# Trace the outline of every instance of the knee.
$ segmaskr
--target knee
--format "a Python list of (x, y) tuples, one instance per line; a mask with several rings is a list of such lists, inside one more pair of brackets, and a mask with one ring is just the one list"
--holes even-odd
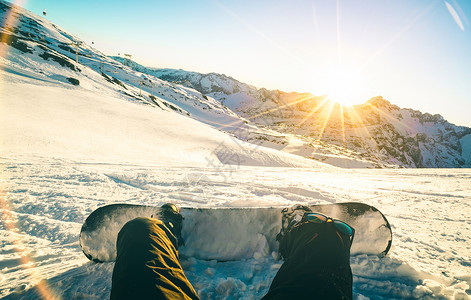
[(150, 218), (142, 217), (138, 217), (126, 223), (121, 230), (121, 232), (132, 231), (137, 231), (137, 230), (142, 231), (146, 231), (153, 230), (154, 225), (159, 225), (163, 224), (161, 220)]
[(120, 244), (125, 243), (127, 244), (132, 243), (148, 242), (149, 237), (154, 234), (165, 234), (164, 227), (163, 223), (159, 220), (155, 219), (142, 217), (138, 217), (128, 222), (123, 226), (118, 235), (117, 243), (118, 249)]

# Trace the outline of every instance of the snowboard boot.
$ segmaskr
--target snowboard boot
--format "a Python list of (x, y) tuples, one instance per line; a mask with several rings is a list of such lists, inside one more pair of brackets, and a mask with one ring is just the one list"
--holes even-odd
[(282, 246), (284, 238), (291, 229), (300, 223), (303, 217), (306, 212), (311, 212), (311, 210), (308, 206), (300, 205), (296, 205), (289, 208), (284, 208), (282, 211), (282, 227), (280, 233), (277, 234), (276, 239), (280, 245), (279, 249), (279, 253), (281, 257), (286, 259), (286, 253), (282, 252), (283, 247)]
[(162, 205), (160, 210), (156, 218), (162, 221), (165, 225), (172, 233), (176, 237), (178, 241), (178, 246), (184, 245), (184, 241), (181, 234), (182, 228), (182, 222), (184, 218), (180, 213), (179, 209), (176, 205), (169, 203)]

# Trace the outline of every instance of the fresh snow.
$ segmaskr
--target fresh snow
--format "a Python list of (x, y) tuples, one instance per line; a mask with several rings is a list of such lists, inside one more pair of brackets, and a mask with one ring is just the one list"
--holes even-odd
[[(88, 261), (79, 250), (78, 237), (82, 223), (89, 213), (98, 207), (112, 203), (129, 203), (155, 205), (171, 202), (181, 206), (212, 207), (250, 207), (285, 206), (297, 203), (327, 203), (339, 201), (361, 201), (378, 207), (387, 215), (393, 227), (394, 239), (390, 255), (381, 259), (374, 256), (361, 255), (353, 256), (351, 262), (354, 275), (354, 291), (356, 299), (403, 298), (468, 299), (471, 269), (469, 233), (471, 229), (469, 201), (471, 197), (469, 189), (471, 174), (469, 170), (348, 170), (342, 169), (314, 170), (286, 168), (246, 167), (227, 171), (205, 167), (147, 167), (143, 165), (86, 163), (48, 158), (30, 157), (28, 160), (3, 159), (6, 208), (3, 213), (9, 220), (0, 228), (1, 295), (11, 299), (35, 299), (37, 295), (36, 285), (44, 278), (51, 292), (65, 299), (90, 298), (106, 299), (109, 295), (113, 263), (97, 264)], [(223, 263), (186, 257), (181, 261), (186, 273), (202, 298), (208, 299), (231, 298), (259, 298), (264, 294), (281, 263), (273, 255), (262, 251), (248, 259)], [(200, 235), (201, 243), (210, 243), (224, 251), (224, 247), (209, 236)], [(243, 231), (237, 237), (243, 239)]]

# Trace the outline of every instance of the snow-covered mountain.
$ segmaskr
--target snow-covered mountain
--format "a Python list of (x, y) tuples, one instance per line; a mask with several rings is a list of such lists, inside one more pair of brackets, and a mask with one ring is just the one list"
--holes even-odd
[(92, 161), (109, 161), (146, 162), (161, 165), (180, 163), (192, 163), (196, 166), (254, 165), (322, 167), (322, 164), (245, 141), (252, 134), (265, 133), (270, 134), (270, 130), (261, 129), (238, 115), (216, 100), (190, 88), (168, 82), (132, 69), (110, 58), (47, 20), (1, 0), (0, 5), (2, 27), (0, 32), (1, 40), (0, 70), (2, 78), (2, 106), (8, 113), (2, 116), (0, 123), (2, 133), (1, 150), (2, 157), (37, 156), (49, 156)]
[[(2, 71), (5, 77), (15, 77), (14, 81), (20, 78), (36, 82), (63, 87), (70, 90), (74, 86), (81, 91), (88, 90), (98, 97), (104, 95), (168, 112), (172, 111), (180, 115), (194, 119), (222, 132), (234, 140), (236, 144), (241, 143), (255, 149), (271, 148), (292, 154), (299, 154), (301, 143), (291, 135), (283, 134), (266, 127), (259, 126), (236, 113), (216, 99), (192, 88), (162, 80), (150, 74), (145, 69), (133, 68), (109, 58), (96, 49), (47, 20), (20, 8), (11, 9), (12, 4), (0, 1), (1, 5), (3, 27), (1, 31), (2, 43), (6, 46), (1, 56)], [(349, 167), (360, 165), (369, 167), (373, 165), (370, 161), (353, 158), (342, 155), (336, 155), (333, 164)], [(22, 145), (3, 138), (3, 144), (8, 145), (5, 149), (13, 150), (11, 145)], [(288, 156), (290, 163), (297, 161), (299, 157)], [(183, 135), (188, 134), (188, 130), (184, 126), (179, 134)], [(19, 147), (14, 150), (23, 151), (33, 147)], [(28, 91), (20, 88), (15, 93)], [(16, 139), (24, 141), (19, 134)], [(270, 164), (265, 159), (263, 164)], [(217, 156), (223, 160), (224, 155)], [(281, 156), (286, 154), (277, 151)], [(13, 97), (7, 97), (12, 101)]]
[[(263, 88), (259, 89), (224, 75), (212, 73), (206, 74), (170, 69), (149, 69), (136, 65), (141, 70), (165, 80), (181, 84), (195, 89), (217, 100), (242, 116), (261, 125), (284, 134), (290, 134), (304, 146), (298, 148), (298, 154), (331, 163), (332, 157), (342, 155), (351, 157), (358, 162), (362, 159), (373, 162), (375, 166), (396, 165), (406, 167), (471, 167), (471, 128), (455, 125), (448, 122), (440, 115), (432, 115), (411, 109), (399, 108), (381, 97), (376, 97), (363, 104), (348, 108), (343, 108), (325, 101), (325, 97), (316, 97), (308, 93), (287, 93), (276, 90), (272, 91)], [(275, 143), (286, 143), (286, 141), (271, 139)]]
[[(439, 116), (433, 116), (409, 109), (400, 108), (379, 97), (351, 109), (341, 107), (325, 101), (325, 97), (317, 97), (307, 93), (273, 91), (248, 85), (228, 76), (214, 73), (204, 74), (180, 70), (147, 68), (134, 62), (125, 63), (124, 58), (107, 56), (55, 25), (24, 10), (10, 10), (11, 3), (0, 2), (5, 22), (1, 32), (3, 44), (8, 44), (8, 53), (2, 57), (3, 71), (8, 74), (25, 77), (49, 83), (59, 83), (68, 87), (76, 86), (93, 92), (97, 92), (164, 111), (173, 111), (180, 115), (192, 118), (243, 142), (248, 142), (256, 148), (262, 146), (343, 167), (471, 167), (471, 129), (450, 124)], [(12, 11), (11, 18), (7, 19), (6, 11)]]

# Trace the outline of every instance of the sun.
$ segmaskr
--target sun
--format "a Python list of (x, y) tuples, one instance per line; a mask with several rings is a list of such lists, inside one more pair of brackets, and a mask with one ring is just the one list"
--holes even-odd
[(326, 71), (323, 84), (322, 85), (323, 93), (328, 95), (329, 99), (344, 106), (351, 106), (360, 103), (366, 99), (361, 99), (362, 81), (361, 75), (353, 69), (351, 69), (338, 65)]

